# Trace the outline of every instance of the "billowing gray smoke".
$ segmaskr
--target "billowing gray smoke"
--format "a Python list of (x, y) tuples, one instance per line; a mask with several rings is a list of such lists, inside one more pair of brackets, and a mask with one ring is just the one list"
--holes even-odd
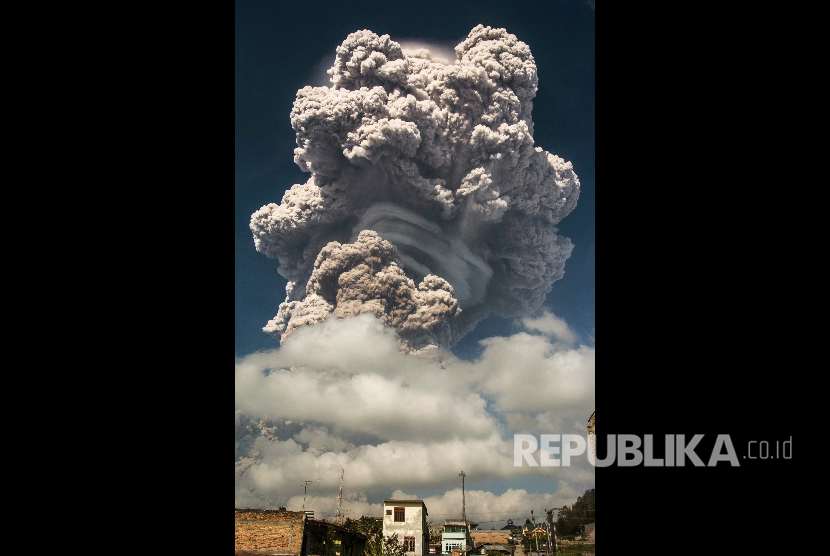
[(571, 163), (534, 145), (531, 112), (538, 84), (535, 62), (528, 46), (506, 31), (479, 25), (455, 48), (456, 60), (450, 65), (422, 50), (406, 54), (397, 42), (367, 30), (351, 33), (337, 50), (329, 87), (305, 87), (298, 92), (291, 114), (291, 124), (296, 133), (295, 163), (312, 175), (304, 185), (294, 185), (284, 194), (281, 204), (268, 204), (252, 214), (251, 226), (257, 251), (279, 260), (278, 271), (289, 280), (286, 300), (264, 330), (284, 336), (301, 325), (319, 322), (333, 314), (342, 317), (371, 312), (396, 329), (407, 349), (451, 345), (486, 315), (523, 316), (540, 309), (554, 281), (561, 278), (573, 245), (554, 228), (576, 206), (580, 185)]

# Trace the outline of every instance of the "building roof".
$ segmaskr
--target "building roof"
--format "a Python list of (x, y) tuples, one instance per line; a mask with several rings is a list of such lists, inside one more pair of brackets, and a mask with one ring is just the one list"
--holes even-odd
[(497, 530), (476, 530), (471, 531), (471, 535), (476, 544), (508, 544), (511, 535), (511, 531)]
[(403, 505), (412, 504), (416, 504), (422, 506), (424, 510), (425, 515), (428, 515), (428, 511), (426, 505), (423, 500), (417, 499), (407, 499), (401, 500), (389, 499), (384, 501), (384, 505), (390, 505), (399, 504)]
[(503, 544), (486, 544), (478, 546), (486, 551), (501, 551), (511, 553), (513, 552), (513, 548), (511, 545)]

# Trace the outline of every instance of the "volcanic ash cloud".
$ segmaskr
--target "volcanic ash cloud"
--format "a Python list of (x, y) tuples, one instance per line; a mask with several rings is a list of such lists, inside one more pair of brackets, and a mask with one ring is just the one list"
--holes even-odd
[(455, 49), (456, 62), (448, 64), (423, 50), (404, 52), (399, 43), (365, 29), (352, 34), (338, 47), (328, 87), (305, 87), (298, 91), (289, 120), (296, 133), (295, 164), (312, 175), (304, 185), (292, 185), (279, 204), (271, 203), (252, 214), (250, 226), (257, 251), (279, 260), (278, 270), (288, 281), (286, 300), (264, 330), (285, 337), (298, 327), (327, 319), (371, 312), (397, 331), (406, 349), (451, 345), (485, 316), (493, 314), (509, 317), (527, 316), (539, 310), (554, 281), (561, 278), (573, 244), (558, 234), (555, 226), (576, 207), (580, 185), (571, 163), (534, 145), (532, 107), (538, 84), (537, 69), (529, 47), (505, 30), (478, 25)]

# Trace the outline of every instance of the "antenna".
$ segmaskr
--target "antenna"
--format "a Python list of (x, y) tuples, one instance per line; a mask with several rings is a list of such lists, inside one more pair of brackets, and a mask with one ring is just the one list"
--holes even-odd
[(553, 549), (552, 545), (551, 532), (551, 528), (553, 509), (549, 510), (545, 508), (546, 517), (545, 524), (545, 528), (547, 539), (547, 553), (550, 554)]
[(462, 469), (459, 474), (461, 478), (462, 482), (462, 515), (466, 525), (467, 520), (466, 515), (465, 492), (465, 480), (466, 474)]
[(305, 507), (307, 495), (308, 485), (314, 482), (310, 480), (306, 480), (302, 483), (304, 483), (304, 494), (302, 510), (305, 512)]
[(343, 487), (344, 473), (344, 469), (341, 465), (340, 470), (341, 470), (340, 477), (340, 482), (338, 490), (338, 498), (337, 496), (338, 504), (336, 518), (338, 524), (342, 525), (343, 519), (342, 505), (343, 497)]

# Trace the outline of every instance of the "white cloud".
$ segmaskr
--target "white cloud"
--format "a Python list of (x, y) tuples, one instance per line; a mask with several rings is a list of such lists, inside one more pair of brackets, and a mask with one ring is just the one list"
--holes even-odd
[(489, 338), (481, 342), (485, 347), (483, 355), (477, 364), (482, 375), (485, 391), (492, 395), (499, 408), (506, 411), (541, 412), (554, 408), (560, 411), (578, 409), (586, 411), (586, 404), (592, 404), (594, 381), (594, 349), (582, 345), (572, 349), (557, 349), (547, 338), (522, 333), (505, 338)]
[[(512, 517), (529, 515), (531, 508), (537, 516), (543, 515), (543, 509), (572, 503), (583, 491), (575, 490), (570, 484), (560, 484), (555, 492), (531, 493), (523, 489), (509, 489), (500, 494), (482, 490), (466, 490), (467, 517), (480, 523), (481, 529), (494, 528), (493, 522), (503, 522)], [(439, 496), (429, 496), (425, 500), (430, 518), (438, 521), (461, 516), (461, 489), (452, 489)]]
[(506, 441), (494, 434), (484, 439), (455, 439), (442, 441), (418, 442), (399, 440), (357, 446), (341, 451), (328, 451), (320, 453), (306, 449), (293, 439), (268, 441), (264, 439), (257, 445), (259, 461), (247, 469), (247, 484), (259, 491), (296, 494), (305, 479), (314, 480), (318, 488), (333, 491), (338, 485), (340, 469), (343, 468), (351, 489), (357, 491), (382, 488), (392, 489), (396, 487), (428, 487), (452, 481), (462, 467), (478, 477), (509, 477), (517, 474), (513, 467), (512, 441)]
[[(485, 339), (482, 356), (467, 362), (440, 350), (427, 356), (403, 353), (393, 332), (368, 314), (351, 319), (334, 319), (298, 330), (281, 349), (253, 354), (238, 361), (236, 375), (237, 411), (254, 421), (244, 431), (245, 443), (239, 440), (237, 504), (280, 505), (302, 494), (303, 480), (313, 480), (316, 494), (323, 497), (336, 493), (341, 469), (345, 471), (347, 490), (355, 495), (386, 493), (399, 489), (428, 489), (455, 484), (459, 468), (478, 480), (511, 478), (539, 474), (587, 488), (593, 483), (593, 471), (586, 462), (567, 468), (514, 467), (512, 432), (584, 432), (584, 421), (593, 409), (593, 349), (585, 346), (565, 346), (552, 338), (522, 332), (511, 336)], [(265, 431), (261, 434), (251, 433), (251, 427)]]
[(308, 451), (314, 453), (323, 453), (331, 451), (343, 451), (352, 448), (352, 444), (329, 433), (325, 428), (319, 427), (305, 427), (298, 433), (291, 437), (298, 442), (307, 446)]
[[(362, 516), (369, 516), (382, 517), (383, 502), (369, 502), (365, 495), (347, 496), (345, 494), (342, 506), (343, 514), (347, 517), (354, 518), (358, 518)], [(337, 498), (333, 496), (307, 496), (305, 502), (305, 508), (315, 512), (315, 516), (322, 517), (328, 517), (336, 515), (338, 504)], [(298, 495), (290, 498), (285, 505), (287, 509), (296, 511), (302, 509), (303, 505), (303, 495)]]
[(366, 433), (385, 440), (398, 439), (415, 440), (457, 438), (485, 438), (498, 428), (494, 413), (543, 413), (555, 409), (559, 415), (572, 413), (580, 420), (593, 409), (594, 348), (584, 346), (565, 347), (547, 337), (523, 333), (483, 340), (484, 351), (476, 361), (464, 361), (442, 351), (420, 356), (401, 352), (395, 333), (368, 314), (352, 319), (330, 319), (318, 325), (299, 329), (281, 349), (246, 356), (237, 363), (236, 384), (237, 408), (247, 414), (274, 419), (286, 419), (325, 424), (339, 432)]
[[(576, 489), (568, 483), (561, 483), (555, 491), (533, 493), (523, 489), (508, 489), (501, 493), (496, 493), (484, 490), (466, 490), (466, 506), (468, 518), (479, 523), (480, 529), (499, 528), (509, 518), (518, 519), (529, 516), (531, 509), (538, 516), (543, 516), (544, 509), (570, 504), (585, 491)], [(435, 523), (461, 517), (461, 489), (455, 488), (438, 495), (422, 497), (428, 509), (428, 519)], [(289, 498), (283, 505), (290, 510), (299, 510), (303, 508), (314, 511), (317, 516), (328, 517), (336, 515), (339, 502), (335, 496), (308, 495), (305, 500), (301, 494)], [(383, 501), (371, 502), (363, 495), (344, 495), (342, 510), (346, 517), (356, 518), (364, 515), (369, 516), (382, 517)], [(392, 499), (405, 499), (422, 498), (416, 494), (396, 489), (387, 496)]]
[(286, 419), (326, 424), (338, 431), (369, 434), (381, 439), (487, 438), (496, 427), (496, 422), (486, 411), (486, 400), (468, 388), (452, 388), (453, 381), (445, 378), (451, 373), (430, 359), (401, 353), (398, 342), (390, 330), (368, 315), (357, 318), (345, 320), (332, 319), (317, 326), (300, 328), (281, 349), (252, 355), (238, 361), (236, 377), (237, 408), (247, 414), (274, 419)]
[(577, 342), (577, 335), (563, 319), (550, 312), (546, 311), (539, 318), (527, 318), (521, 319), (521, 323), (526, 329), (543, 333), (556, 339), (561, 342), (568, 344), (573, 344)]

